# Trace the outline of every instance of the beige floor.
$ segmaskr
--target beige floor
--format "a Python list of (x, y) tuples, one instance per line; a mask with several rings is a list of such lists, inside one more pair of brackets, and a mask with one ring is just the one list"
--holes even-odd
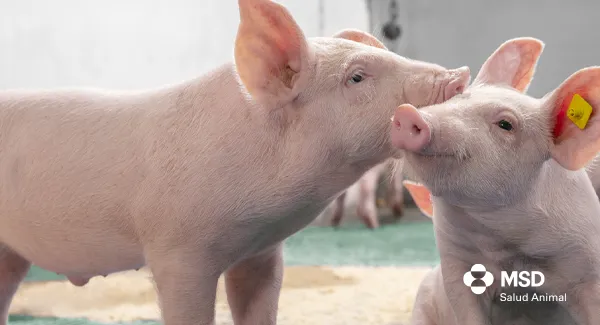
[[(409, 318), (418, 285), (428, 269), (422, 268), (312, 267), (286, 267), (283, 290), (280, 298), (279, 325), (322, 324), (332, 325), (405, 324)], [(11, 307), (11, 313), (39, 316), (74, 317), (84, 317), (97, 321), (127, 321), (143, 319), (159, 319), (159, 314), (153, 285), (147, 272), (142, 270), (112, 275), (106, 278), (93, 278), (86, 287), (78, 288), (67, 282), (28, 283), (22, 285)], [(223, 283), (220, 282), (217, 297), (217, 325), (230, 325), (231, 321), (225, 297)]]

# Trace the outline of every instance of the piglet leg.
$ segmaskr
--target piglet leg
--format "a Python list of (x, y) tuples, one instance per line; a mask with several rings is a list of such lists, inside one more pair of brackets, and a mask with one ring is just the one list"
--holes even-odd
[(210, 262), (214, 259), (199, 254), (186, 251), (179, 247), (171, 251), (151, 251), (146, 254), (147, 261), (153, 276), (157, 291), (163, 319), (165, 325), (215, 325), (215, 303), (217, 283), (221, 272)]
[(338, 227), (340, 223), (343, 216), (344, 210), (344, 205), (346, 194), (346, 192), (341, 193), (336, 199), (333, 204), (333, 210), (331, 223), (333, 227)]
[(455, 324), (466, 325), (491, 325), (490, 320), (486, 318), (481, 310), (477, 295), (472, 292), (469, 287), (464, 285), (463, 276), (466, 270), (470, 270), (471, 266), (457, 260), (444, 258), (442, 256), (442, 261), (441, 265), (444, 287), (452, 310), (455, 316)]
[[(567, 302), (574, 306), (572, 315), (579, 318), (579, 322), (583, 325), (591, 325), (600, 324), (600, 283), (593, 284), (586, 284), (576, 289), (574, 298), (572, 302), (568, 300)], [(566, 299), (572, 299), (569, 295)]]
[(378, 182), (381, 170), (381, 166), (377, 166), (364, 174), (359, 181), (359, 187), (360, 191), (358, 204), (357, 207), (357, 214), (368, 228), (374, 229), (379, 227), (378, 214), (376, 203), (376, 194)]
[(26, 275), (30, 267), (30, 262), (24, 259), (7, 247), (1, 244), (0, 245), (0, 325), (6, 325), (8, 321), (8, 313), (10, 304), (21, 282)]
[(393, 214), (395, 218), (399, 218), (403, 215), (404, 201), (404, 187), (402, 183), (403, 181), (403, 160), (399, 160), (394, 162), (393, 171), (392, 170), (391, 180), (388, 192), (388, 203)]
[(255, 256), (236, 264), (225, 273), (225, 278), (227, 297), (231, 310), (235, 325), (276, 325), (279, 295), (282, 284), (283, 272), (283, 253), (282, 244), (278, 244), (277, 246)]

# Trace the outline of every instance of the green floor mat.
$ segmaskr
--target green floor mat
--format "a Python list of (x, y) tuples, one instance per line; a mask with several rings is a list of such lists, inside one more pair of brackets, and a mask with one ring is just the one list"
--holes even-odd
[(58, 275), (55, 273), (47, 271), (36, 266), (33, 266), (30, 270), (25, 279), (25, 281), (51, 281), (62, 280), (66, 278), (63, 276)]
[(314, 227), (306, 229), (289, 238), (286, 242), (285, 251), (285, 261), (287, 265), (329, 265), (333, 266), (350, 265), (357, 266), (361, 265), (378, 266), (432, 266), (438, 263), (439, 257), (435, 244), (432, 222), (401, 222), (394, 224), (386, 225), (374, 230), (367, 230), (361, 225), (350, 225), (340, 229), (336, 229), (329, 227)]

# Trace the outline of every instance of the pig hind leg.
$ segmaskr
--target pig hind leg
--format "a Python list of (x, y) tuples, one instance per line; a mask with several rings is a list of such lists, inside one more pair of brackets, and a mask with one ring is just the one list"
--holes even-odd
[(376, 194), (378, 182), (381, 170), (381, 166), (377, 166), (364, 174), (359, 181), (359, 187), (360, 191), (358, 204), (357, 207), (357, 214), (363, 221), (366, 226), (372, 229), (379, 227), (377, 204), (376, 206)]
[(8, 247), (0, 243), (0, 325), (6, 325), (8, 321), (8, 313), (11, 302), (20, 284), (26, 275), (30, 267), (31, 263), (23, 258)]
[(343, 193), (339, 195), (333, 203), (333, 210), (331, 224), (333, 227), (337, 227), (340, 223), (343, 216), (344, 210), (344, 205), (346, 194), (346, 192), (343, 192)]

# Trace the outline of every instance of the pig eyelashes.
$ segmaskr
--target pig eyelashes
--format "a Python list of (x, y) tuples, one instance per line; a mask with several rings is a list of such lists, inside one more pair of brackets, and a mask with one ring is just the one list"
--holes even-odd
[(362, 71), (358, 71), (358, 72), (353, 73), (346, 83), (351, 84), (357, 84), (364, 80), (365, 77), (363, 72)]
[(364, 77), (363, 75), (359, 73), (356, 73), (351, 76), (353, 77), (350, 77), (350, 80), (348, 80), (349, 83), (356, 84), (362, 81), (363, 81)]

